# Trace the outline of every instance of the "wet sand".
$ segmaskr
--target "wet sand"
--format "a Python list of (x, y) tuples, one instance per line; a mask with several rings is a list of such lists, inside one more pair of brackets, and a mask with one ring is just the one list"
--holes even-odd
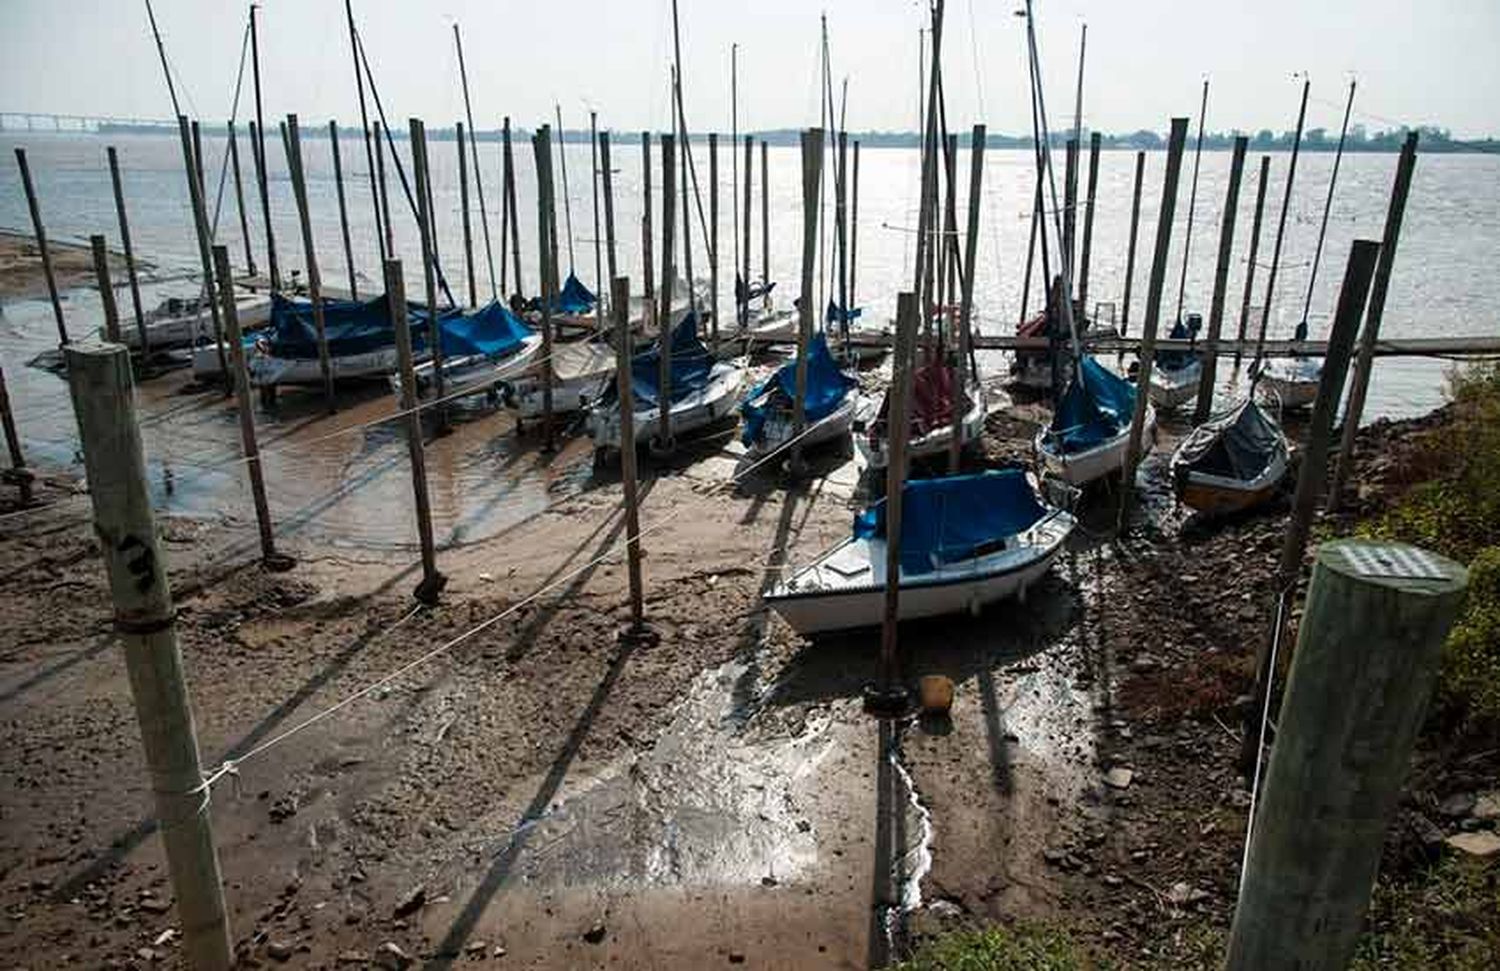
[[(48, 293), (40, 249), (32, 235), (0, 231), (0, 299), (45, 298)], [(60, 291), (79, 286), (93, 286), (96, 279), (90, 245), (49, 239), (49, 250), (56, 284)], [(111, 250), (109, 262), (112, 283), (118, 286), (126, 283), (124, 255)], [(139, 262), (136, 269), (142, 272), (148, 268)]]

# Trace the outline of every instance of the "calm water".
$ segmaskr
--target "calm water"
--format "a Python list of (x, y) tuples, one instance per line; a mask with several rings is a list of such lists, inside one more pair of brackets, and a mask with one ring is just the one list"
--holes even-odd
[[(1431, 336), (1493, 333), (1492, 271), (1500, 262), (1500, 157), (1477, 155), (1419, 156), (1384, 323), (1387, 336)], [(49, 233), (56, 239), (82, 239), (101, 231), (119, 246), (103, 139), (97, 136), (0, 133), (0, 226), (29, 232), (30, 224), (12, 149), (26, 147)], [(916, 150), (884, 149), (861, 152), (856, 281), (859, 302), (877, 318), (893, 314), (896, 291), (910, 287), (918, 158)], [(981, 332), (1007, 333), (1019, 314), (1032, 189), (1032, 159), (1026, 151), (991, 151), (986, 156), (976, 297)], [(166, 272), (197, 269), (196, 246), (178, 142), (169, 136), (121, 136), (110, 139), (119, 150), (136, 252)], [(22, 427), (35, 451), (60, 462), (72, 458), (66, 389), (59, 379), (20, 365), (55, 340), (46, 304), (23, 302), (6, 305), (0, 325), (0, 352)], [(1352, 239), (1381, 237), (1396, 155), (1351, 155), (1344, 159), (1309, 315), (1314, 337), (1326, 331)], [(1300, 158), (1269, 334), (1288, 335), (1300, 317), (1333, 157), (1319, 154)], [(1106, 151), (1101, 158), (1090, 277), (1090, 303), (1121, 303), (1135, 153)], [(796, 147), (770, 149), (770, 269), (783, 297), (797, 286), (801, 247), (800, 157)], [(1203, 155), (1186, 283), (1185, 310), (1207, 313), (1230, 158), (1228, 152)], [(347, 286), (329, 140), (303, 136), (314, 235), (325, 284)], [(641, 288), (642, 159), (639, 133), (617, 135), (613, 153), (618, 265)], [(1418, 414), (1441, 403), (1446, 362), (1386, 359), (1377, 366), (1368, 416)], [(465, 441), (480, 454), (450, 457), (462, 480), (471, 460), (473, 483), (459, 481), (447, 526), (457, 529), (502, 487), (483, 488), (495, 456), (549, 487), (558, 471), (507, 457), (510, 448), (476, 422)], [(362, 292), (375, 292), (380, 269), (362, 144), (347, 133), (341, 141), (356, 266)], [(443, 267), (457, 296), (465, 295), (456, 142), (430, 143)], [(597, 280), (590, 149), (584, 144), (566, 146), (575, 268), (590, 287)], [(291, 186), (278, 140), (268, 139), (273, 227), (283, 274), (305, 264)], [(1130, 321), (1135, 328), (1143, 316), (1165, 155), (1148, 153)], [(1260, 157), (1247, 158), (1227, 304), (1226, 333), (1238, 326)], [(523, 269), (528, 284), (536, 282), (534, 164), (530, 144), (516, 141)], [(356, 436), (362, 443), (318, 452), (315, 461), (331, 467), (318, 488), (332, 491), (385, 448), (380, 437)], [(1173, 314), (1184, 251), (1193, 160), (1185, 160), (1168, 268), (1164, 320)], [(720, 157), (721, 306), (728, 311), (733, 255), (730, 152), (726, 143)], [(389, 172), (398, 253), (406, 259), (409, 288), (420, 286), (418, 237), (393, 172)], [(486, 143), (479, 148), (498, 276), (500, 146)], [(193, 410), (203, 455), (218, 455), (233, 438), (232, 417), (216, 408), (209, 418)], [(1260, 260), (1268, 263), (1288, 159), (1272, 157)], [(190, 461), (198, 444), (181, 418), (166, 416), (152, 449)], [(224, 189), (218, 235), (239, 267), (245, 259), (231, 183)], [(97, 298), (84, 290), (69, 296), (70, 327), (77, 334), (98, 324)], [(265, 272), (265, 241), (255, 192), (247, 180), (252, 246), (260, 272)], [(760, 153), (755, 151), (753, 274), (761, 275)], [(205, 147), (211, 204), (227, 144), (210, 137)], [(476, 204), (474, 242), (481, 299), (489, 288)], [(654, 219), (660, 233), (661, 157), (653, 144)], [(694, 215), (695, 273), (706, 278), (708, 259)], [(697, 175), (707, 193), (708, 146), (694, 145)], [(1258, 322), (1268, 272), (1258, 269), (1251, 321)], [(152, 286), (147, 299), (192, 287), (177, 280)], [(295, 496), (288, 509), (304, 509), (321, 494)], [(1040, 304), (1042, 280), (1038, 265), (1029, 304)], [(403, 487), (404, 468), (389, 477), (393, 497)], [(241, 157), (250, 178), (248, 139), (241, 133)], [(559, 206), (558, 226), (566, 238), (568, 219)], [(968, 172), (967, 153), (961, 153), (957, 170)]]

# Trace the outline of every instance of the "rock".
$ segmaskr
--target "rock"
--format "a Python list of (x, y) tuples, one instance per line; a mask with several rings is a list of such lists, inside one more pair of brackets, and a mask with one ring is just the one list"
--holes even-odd
[(338, 956), (337, 963), (343, 965), (362, 965), (370, 963), (371, 957), (368, 953), (361, 951), (352, 949), (341, 952)]
[(947, 713), (951, 708), (954, 695), (954, 684), (948, 677), (940, 675), (928, 675), (921, 678), (919, 684), (919, 695), (923, 713), (931, 715), (939, 715)]
[(926, 907), (927, 912), (937, 918), (945, 920), (956, 920), (962, 918), (963, 910), (961, 906), (953, 901), (945, 899), (935, 901)]
[(412, 960), (399, 945), (393, 942), (385, 942), (377, 950), (375, 956), (375, 962), (379, 967), (393, 971), (402, 971), (411, 965)]
[(419, 885), (404, 896), (394, 909), (393, 914), (396, 918), (406, 917), (420, 910), (426, 904), (426, 893), (425, 886)]
[(606, 934), (606, 927), (601, 921), (593, 925), (590, 929), (583, 934), (583, 938), (587, 943), (594, 944), (598, 944), (602, 942)]
[(1469, 815), (1476, 805), (1477, 801), (1476, 795), (1471, 792), (1461, 792), (1450, 795), (1441, 801), (1438, 807), (1438, 812), (1445, 817), (1452, 819), (1459, 819)]
[(163, 914), (171, 909), (171, 902), (153, 897), (148, 897), (143, 899), (138, 903), (141, 909), (154, 914)]
[(1449, 836), (1445, 842), (1448, 846), (1467, 855), (1483, 858), (1488, 858), (1500, 854), (1500, 836), (1492, 832), (1467, 832)]
[(773, 876), (766, 876), (761, 879), (761, 886), (769, 888), (776, 887), (778, 884), (778, 880)]
[(1470, 813), (1476, 819), (1489, 821), (1500, 820), (1500, 790), (1488, 792), (1478, 796)]
[(1169, 889), (1165, 895), (1168, 901), (1178, 906), (1186, 905), (1192, 897), (1193, 889), (1191, 885), (1185, 882), (1176, 882)]
[(745, 963), (746, 957), (742, 952), (732, 951), (728, 955), (728, 961), (732, 964), (741, 964)]
[(272, 939), (266, 944), (266, 952), (267, 956), (279, 962), (285, 962), (291, 959), (294, 953), (292, 945), (288, 942)]
[(160, 958), (159, 952), (149, 947), (141, 947), (135, 952), (135, 956), (140, 960), (147, 963), (153, 963)]
[(1128, 768), (1116, 767), (1109, 770), (1105, 776), (1105, 783), (1112, 788), (1122, 790), (1129, 788), (1134, 777), (1134, 772)]

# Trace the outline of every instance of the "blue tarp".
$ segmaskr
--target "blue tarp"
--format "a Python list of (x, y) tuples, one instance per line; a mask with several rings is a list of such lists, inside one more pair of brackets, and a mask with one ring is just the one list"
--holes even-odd
[(863, 309), (857, 307), (848, 311), (843, 311), (834, 301), (830, 299), (825, 312), (825, 322), (841, 322), (846, 323), (858, 318), (863, 314)]
[(1101, 365), (1091, 356), (1085, 354), (1057, 409), (1049, 429), (1061, 452), (1067, 454), (1083, 451), (1118, 434), (1131, 420), (1135, 404), (1136, 389), (1128, 382)]
[[(441, 346), (445, 358), (477, 355), (497, 358), (511, 354), (523, 339), (534, 334), (532, 329), (507, 308), (495, 301), (491, 302), (470, 315), (457, 310), (440, 311), (439, 318)], [(424, 307), (411, 310), (414, 343), (419, 329), (424, 340), (428, 332), (429, 317)]]
[[(323, 300), (323, 313), (330, 356), (341, 357), (370, 352), (395, 344), (388, 301), (383, 295), (368, 301)], [(302, 299), (289, 299), (279, 294), (272, 294), (271, 322), (268, 329), (270, 349), (274, 357), (286, 359), (315, 359), (320, 357), (312, 303)], [(414, 326), (413, 335), (414, 345), (423, 346)]]
[[(1021, 469), (1003, 469), (966, 475), (908, 481), (903, 488), (901, 551), (901, 569), (907, 575), (934, 571), (936, 564), (972, 558), (980, 548), (1027, 530), (1047, 513)], [(886, 532), (884, 500), (855, 517), (854, 538), (885, 538)]]
[[(1200, 314), (1190, 314), (1184, 319), (1179, 319), (1172, 328), (1168, 336), (1170, 340), (1193, 340), (1201, 328), (1202, 319)], [(1166, 370), (1179, 370), (1187, 367), (1195, 361), (1196, 355), (1190, 351), (1164, 351), (1157, 355), (1156, 365)]]
[(557, 298), (553, 311), (564, 314), (582, 314), (592, 310), (596, 302), (596, 297), (578, 279), (571, 270)]
[[(837, 409), (851, 390), (857, 386), (856, 379), (840, 370), (829, 350), (825, 337), (820, 334), (814, 336), (808, 348), (805, 410), (808, 421), (819, 420)], [(770, 378), (755, 387), (740, 408), (745, 422), (741, 440), (748, 446), (759, 440), (765, 423), (772, 411), (778, 407), (791, 408), (796, 396), (796, 359), (781, 366)]]
[[(706, 386), (714, 361), (712, 355), (697, 335), (698, 319), (696, 313), (688, 312), (672, 332), (671, 355), (671, 384), (670, 401), (675, 402)], [(631, 367), (633, 396), (638, 406), (654, 406), (659, 404), (660, 350), (658, 341), (633, 357)], [(617, 402), (616, 384), (610, 381), (599, 401), (602, 406)]]

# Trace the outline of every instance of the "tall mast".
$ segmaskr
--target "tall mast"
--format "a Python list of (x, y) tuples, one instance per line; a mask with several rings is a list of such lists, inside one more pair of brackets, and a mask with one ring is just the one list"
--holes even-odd
[(1351, 79), (1347, 102), (1329, 184), (1316, 247), (1310, 273), (1301, 322), (1304, 328), (1307, 322), (1331, 209), (1332, 201), (1337, 180), (1355, 93), (1356, 82)]
[(1310, 86), (1310, 78), (1304, 76), (1304, 83), (1289, 164), (1288, 174), (1275, 238), (1261, 323), (1258, 334), (1255, 355), (1257, 359), (1261, 356), (1275, 292), (1275, 286), (1289, 205), (1293, 187)]
[[(1076, 88), (1073, 128), (1074, 153), (1081, 153), (1081, 126), (1083, 95), (1083, 88), (1086, 54), (1087, 24), (1081, 24), (1080, 48)], [(1065, 214), (1069, 225), (1067, 241), (1068, 255), (1068, 264), (1071, 270), (1076, 256), (1074, 249), (1075, 239), (1072, 227), (1076, 224), (1076, 211)], [(1066, 188), (1066, 197), (1072, 199), (1075, 210), (1078, 205), (1077, 179), (1079, 165), (1074, 165), (1068, 177), (1069, 183)], [(1067, 290), (1070, 303), (1073, 297), (1071, 272)]]
[(269, 159), (266, 153), (261, 79), (256, 18), (257, 4), (250, 4), (250, 33), (257, 126), (255, 137), (261, 163), (258, 182), (267, 247), (268, 264), (272, 291), (280, 291), (281, 285), (270, 212), (268, 181)]
[(554, 103), (557, 121), (557, 141), (558, 155), (561, 163), (565, 216), (568, 240), (568, 247), (570, 266), (570, 273), (572, 273), (576, 264), (574, 252), (574, 241), (571, 217), (570, 194), (565, 152), (564, 147), (565, 139), (559, 104)]
[[(732, 244), (737, 278), (740, 265), (739, 240), (738, 157), (739, 142), (738, 133), (737, 60), (738, 43), (731, 45), (731, 123), (732, 133), (730, 154), (732, 171), (732, 184), (731, 201), (733, 228)], [(745, 279), (742, 284), (748, 289), (749, 280)], [(736, 301), (738, 300), (739, 287), (735, 287)], [(751, 218), (747, 211), (745, 217), (747, 221)]]
[[(1041, 80), (1039, 53), (1032, 11), (1032, 0), (1026, 0), (1026, 27), (1028, 48), (1033, 67), (1032, 76), (1043, 143), (1046, 148), (1043, 154), (1048, 194), (1057, 223), (1055, 227), (1061, 239), (1062, 210), (1059, 206), (1054, 167), (1051, 162), (1050, 131), (1047, 120), (1044, 90)], [(1061, 302), (1060, 311), (1069, 334), (1075, 370), (1081, 366), (1081, 354), (1072, 305), (1072, 256), (1064, 246), (1061, 256), (1061, 272), (1065, 297)]]
[(387, 252), (380, 203), (380, 191), (377, 181), (377, 173), (362, 72), (360, 68), (357, 34), (352, 9), (352, 0), (345, 0), (346, 13), (360, 112), (364, 145), (367, 162), (367, 171), (371, 189), (378, 248), (382, 261), (391, 255)]
[(1174, 323), (1181, 321), (1184, 301), (1186, 276), (1188, 271), (1200, 163), (1203, 144), (1209, 82), (1206, 77), (1203, 83), (1198, 130), (1195, 151), (1188, 212), (1185, 234), (1183, 263), (1180, 278), (1176, 312)]
[[(146, 7), (150, 24), (158, 51), (165, 79), (173, 107), (173, 118), (178, 117), (182, 114), (165, 53), (163, 41), (154, 15), (154, 11), (150, 0), (146, 0)], [(252, 24), (254, 6), (252, 4)]]
[(459, 26), (455, 21), (453, 28), (468, 126), (469, 147), (472, 159), (486, 260), (492, 300), (498, 299), (493, 256), (486, 209), (482, 175), (477, 146), (477, 132), (474, 121)]

